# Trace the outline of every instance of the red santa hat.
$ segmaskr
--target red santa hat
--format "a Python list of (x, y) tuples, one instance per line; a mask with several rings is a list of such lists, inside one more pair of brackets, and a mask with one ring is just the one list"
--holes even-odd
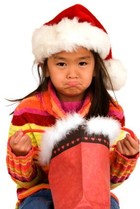
[[(126, 78), (126, 71), (124, 67), (120, 61), (112, 57), (112, 51), (109, 38), (107, 32), (103, 26), (91, 12), (86, 8), (80, 4), (76, 4), (64, 10), (60, 13), (53, 19), (46, 23), (42, 26), (34, 31), (32, 38), (32, 51), (35, 57), (35, 63), (43, 63), (44, 59), (56, 53), (63, 51), (71, 52), (75, 50), (79, 47), (83, 47), (89, 49), (87, 50), (92, 50), (98, 53), (103, 60), (110, 77), (114, 90), (118, 90), (125, 84)], [(105, 83), (108, 90), (112, 89), (108, 80), (106, 80)]]

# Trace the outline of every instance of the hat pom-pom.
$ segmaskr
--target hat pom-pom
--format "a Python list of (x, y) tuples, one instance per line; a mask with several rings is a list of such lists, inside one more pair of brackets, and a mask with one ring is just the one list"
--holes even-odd
[(112, 90), (112, 86), (113, 88), (113, 90), (119, 90), (124, 86), (126, 82), (127, 74), (126, 70), (123, 65), (119, 60), (115, 59), (108, 59), (110, 60), (105, 60), (104, 63), (109, 75), (111, 82), (112, 83), (110, 83), (109, 79), (105, 79), (105, 83), (106, 87), (108, 90)]

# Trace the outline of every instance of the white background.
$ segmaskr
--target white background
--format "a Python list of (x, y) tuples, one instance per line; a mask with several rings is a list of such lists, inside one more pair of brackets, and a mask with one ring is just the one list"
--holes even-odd
[[(36, 88), (36, 81), (32, 73), (33, 58), (31, 48), (31, 38), (33, 30), (52, 18), (63, 9), (76, 3), (81, 3), (91, 10), (106, 28), (109, 34), (112, 45), (113, 56), (122, 60), (128, 72), (128, 77), (126, 85), (122, 90), (116, 93), (119, 103), (123, 106), (126, 117), (126, 126), (134, 131), (140, 139), (140, 124), (139, 120), (140, 116), (140, 92), (140, 81), (139, 77), (140, 65), (140, 34), (139, 25), (140, 16), (138, 0), (119, 0), (115, 1), (111, 0), (78, 0), (21, 0), (6, 0), (0, 3), (0, 74), (1, 72), (0, 79), (0, 208), (9, 209), (14, 209), (16, 198), (16, 190), (15, 185), (9, 177), (6, 169), (5, 158), (7, 138), (10, 121), (11, 119), (9, 115), (12, 108), (7, 106), (6, 98), (20, 98)], [(129, 179), (113, 192), (120, 198), (121, 209), (140, 209), (140, 194), (139, 190), (140, 186), (140, 160), (139, 160), (135, 170)]]

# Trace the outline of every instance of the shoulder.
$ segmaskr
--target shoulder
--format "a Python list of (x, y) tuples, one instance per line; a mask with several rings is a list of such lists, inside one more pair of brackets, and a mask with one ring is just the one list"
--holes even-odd
[(24, 99), (17, 105), (16, 110), (16, 111), (27, 107), (29, 108), (33, 108), (38, 106), (40, 104), (40, 100), (38, 95), (35, 95)]
[(113, 103), (110, 103), (109, 111), (108, 115), (120, 121), (121, 125), (124, 126), (125, 124), (125, 119), (123, 107), (116, 101), (114, 99)]
[(31, 110), (38, 111), (43, 111), (44, 109), (44, 103), (47, 102), (43, 100), (47, 98), (47, 92), (44, 93), (42, 94), (43, 93), (39, 93), (35, 95), (28, 97), (22, 100), (16, 107), (14, 111), (14, 114), (16, 114), (22, 111), (23, 112), (28, 112), (28, 111), (30, 112)]
[(110, 109), (112, 109), (122, 112), (124, 112), (123, 107), (115, 100), (114, 99), (112, 103), (110, 103)]

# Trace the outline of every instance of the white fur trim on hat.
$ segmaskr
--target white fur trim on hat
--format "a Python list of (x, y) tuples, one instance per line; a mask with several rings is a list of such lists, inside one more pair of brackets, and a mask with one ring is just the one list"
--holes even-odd
[(108, 59), (110, 60), (105, 60), (104, 63), (110, 78), (111, 80), (112, 85), (111, 87), (110, 81), (108, 79), (104, 81), (105, 85), (108, 90), (112, 90), (112, 86), (113, 86), (113, 89), (117, 91), (118, 90), (120, 89), (125, 85), (127, 77), (127, 72), (125, 68), (121, 62), (119, 60), (115, 59)]
[(78, 18), (76, 17), (72, 19), (64, 18), (57, 24), (51, 25), (44, 25), (40, 28), (35, 30), (32, 37), (32, 51), (35, 57), (35, 62), (39, 63), (43, 62), (44, 59), (52, 55), (53, 54), (63, 51), (71, 52), (73, 51), (78, 47), (84, 47), (88, 49), (89, 50), (93, 50), (98, 53), (102, 59), (105, 59), (109, 53), (110, 49), (110, 41), (107, 33), (106, 33), (101, 29), (95, 26), (94, 26), (87, 22), (78, 22)]
[[(105, 80), (105, 84), (108, 90), (113, 90), (119, 90), (125, 83), (126, 76), (126, 72), (122, 65), (114, 62), (112, 55), (112, 51), (110, 42), (109, 37), (107, 32), (103, 26), (97, 19), (88, 9), (83, 6), (79, 4), (74, 5), (65, 9), (61, 12), (55, 17), (51, 20), (39, 28), (35, 30), (32, 36), (32, 51), (35, 58), (35, 63), (38, 64), (43, 63), (45, 59), (56, 53), (63, 52), (61, 51), (71, 52), (75, 51), (79, 47), (83, 47), (87, 49), (87, 50), (91, 50), (97, 52), (105, 63), (107, 69), (110, 76), (112, 83), (111, 87), (109, 80)], [(114, 88), (112, 89), (112, 85)]]

